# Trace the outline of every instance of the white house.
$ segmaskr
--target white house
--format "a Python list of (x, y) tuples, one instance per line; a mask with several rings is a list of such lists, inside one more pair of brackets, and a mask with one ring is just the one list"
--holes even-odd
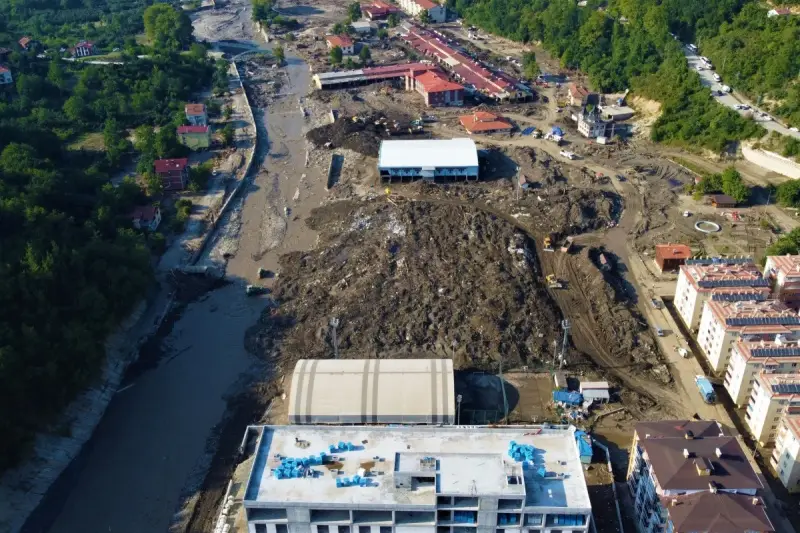
[(343, 55), (353, 55), (354, 51), (355, 43), (352, 38), (346, 35), (329, 35), (325, 37), (327, 43), (328, 49), (332, 49), (338, 46), (342, 51)]
[(441, 23), (446, 21), (447, 15), (446, 7), (433, 2), (430, 0), (399, 0), (399, 4), (403, 11), (413, 16), (418, 16), (424, 11), (426, 10), (432, 22)]

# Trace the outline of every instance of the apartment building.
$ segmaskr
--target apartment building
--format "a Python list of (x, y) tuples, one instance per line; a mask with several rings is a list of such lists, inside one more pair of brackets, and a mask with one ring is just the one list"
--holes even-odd
[(627, 482), (634, 501), (636, 526), (639, 533), (654, 533), (666, 531), (704, 531), (708, 529), (685, 529), (690, 523), (685, 520), (691, 513), (682, 513), (690, 507), (696, 506), (701, 494), (712, 494), (714, 502), (722, 502), (704, 511), (709, 514), (730, 512), (720, 519), (733, 522), (735, 511), (728, 495), (736, 494), (754, 498), (762, 485), (739, 441), (730, 429), (715, 421), (655, 421), (636, 424), (630, 455)]
[(591, 507), (573, 427), (551, 428), (532, 426), (511, 428), (408, 426), (263, 426), (257, 441), (243, 503), (250, 533), (495, 533), (504, 529), (541, 533), (588, 532), (591, 521)]
[(791, 492), (800, 492), (800, 414), (790, 414), (785, 416), (780, 420), (776, 435), (775, 446), (770, 460), (770, 464), (785, 487)]
[(738, 407), (745, 407), (749, 400), (757, 374), (763, 372), (775, 374), (788, 374), (800, 372), (800, 345), (797, 340), (786, 340), (782, 335), (777, 335), (773, 341), (738, 341), (734, 343), (724, 379), (724, 386), (731, 398)]
[(705, 302), (701, 317), (697, 341), (713, 371), (719, 374), (725, 370), (730, 359), (733, 343), (740, 339), (749, 341), (770, 340), (779, 334), (786, 338), (792, 338), (800, 333), (800, 315), (778, 300), (756, 301), (717, 301), (712, 299)]
[(765, 264), (764, 275), (772, 284), (774, 297), (785, 302), (791, 307), (796, 308), (800, 307), (800, 255), (786, 255), (784, 256), (768, 256)]
[(775, 439), (781, 419), (787, 414), (791, 415), (800, 414), (800, 374), (767, 374), (763, 373), (756, 376), (746, 410), (745, 420), (748, 430), (761, 446), (766, 446), (772, 443)]
[(674, 300), (674, 304), (684, 323), (692, 330), (697, 330), (705, 301), (710, 300), (713, 293), (718, 300), (766, 300), (770, 294), (769, 284), (750, 258), (726, 259), (688, 259), (680, 268)]
[(399, 0), (400, 7), (408, 14), (414, 16), (419, 16), (423, 12), (427, 12), (429, 17), (432, 22), (441, 23), (446, 21), (447, 15), (446, 7), (430, 0)]

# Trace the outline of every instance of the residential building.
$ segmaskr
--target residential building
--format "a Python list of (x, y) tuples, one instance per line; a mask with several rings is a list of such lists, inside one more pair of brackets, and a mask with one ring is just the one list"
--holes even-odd
[(185, 115), (188, 123), (193, 126), (208, 126), (208, 118), (205, 104), (198, 103), (190, 103), (185, 105)]
[(329, 35), (325, 37), (327, 43), (328, 49), (332, 49), (338, 46), (342, 51), (343, 55), (353, 55), (355, 44), (352, 38), (346, 35)]
[(543, 533), (567, 530), (578, 533), (588, 532), (593, 517), (574, 427), (546, 427), (538, 426), (491, 428), (487, 427), (419, 426), (260, 426), (242, 503), (249, 533), (465, 533), (493, 533), (506, 528), (521, 532), (523, 527)]
[(787, 374), (772, 374), (762, 373), (757, 375), (753, 385), (753, 389), (746, 409), (745, 420), (748, 430), (761, 446), (766, 446), (774, 441), (781, 418), (788, 414), (792, 415), (800, 414), (800, 377), (797, 373)]
[(770, 464), (775, 471), (782, 484), (791, 492), (800, 492), (800, 414), (787, 414), (779, 421), (773, 452), (770, 458)]
[(376, 28), (375, 23), (371, 22), (367, 20), (357, 21), (351, 23), (351, 25), (354, 31), (361, 35), (370, 35)]
[[(633, 443), (631, 447), (627, 479), (629, 488), (634, 501), (636, 526), (639, 533), (652, 533), (669, 531), (668, 520), (684, 523), (679, 514), (670, 515), (668, 511), (676, 510), (671, 503), (673, 499), (700, 494), (739, 494), (754, 497), (762, 485), (738, 439), (733, 434), (731, 430), (715, 421), (657, 421), (639, 423), (635, 426)], [(705, 510), (710, 514), (714, 511)]]
[(409, 23), (405, 23), (401, 26), (405, 32), (400, 38), (413, 50), (426, 58), (436, 61), (440, 67), (449, 73), (465, 86), (465, 92), (477, 92), (499, 101), (515, 99), (526, 99), (532, 95), (532, 90), (520, 81), (501, 71), (490, 70), (487, 66), (475, 60), (455, 49), (438, 34)]
[(622, 105), (612, 105), (610, 106), (601, 106), (600, 108), (601, 118), (615, 122), (619, 122), (627, 120), (634, 116), (635, 112), (632, 108)]
[(159, 206), (137, 206), (131, 214), (131, 217), (133, 225), (136, 229), (145, 229), (151, 231), (155, 231), (158, 227), (161, 221), (161, 214)]
[(710, 201), (713, 207), (718, 208), (734, 208), (737, 204), (736, 200), (730, 196), (723, 194), (713, 194), (709, 195)]
[(800, 346), (797, 340), (786, 340), (782, 335), (777, 335), (775, 339), (767, 341), (763, 340), (754, 342), (741, 340), (734, 343), (724, 380), (724, 386), (734, 403), (739, 407), (743, 407), (748, 404), (756, 377), (759, 373), (764, 372), (772, 374), (785, 374), (800, 373)]
[(687, 259), (691, 258), (692, 252), (689, 246), (681, 244), (659, 244), (655, 246), (655, 261), (658, 268), (662, 272), (679, 270), (680, 266), (684, 264)]
[(577, 117), (577, 128), (579, 133), (587, 138), (610, 137), (613, 135), (614, 127), (613, 121), (603, 119), (600, 112), (599, 104), (600, 96), (596, 93), (590, 93), (584, 99), (584, 103), (580, 112)]
[(477, 180), (479, 167), (476, 144), (470, 139), (463, 138), (446, 140), (439, 139), (429, 140), (385, 140), (381, 142), (378, 159), (378, 169), (382, 181), (409, 181), (421, 178), (430, 181), (441, 181)]
[(754, 341), (774, 339), (777, 334), (790, 338), (800, 334), (800, 315), (778, 300), (756, 301), (718, 301), (713, 299), (705, 302), (697, 337), (697, 343), (703, 351), (710, 367), (715, 372), (720, 373), (726, 369), (732, 349), (733, 343), (740, 339)]
[(18, 43), (22, 49), (26, 51), (30, 50), (34, 48), (38, 45), (38, 42), (27, 36), (23, 36), (23, 37), (19, 39)]
[(0, 85), (8, 85), (13, 83), (13, 80), (11, 72), (9, 68), (4, 66), (0, 65)]
[(610, 401), (610, 387), (607, 381), (602, 381), (592, 382), (586, 381), (587, 382), (581, 381), (579, 389), (580, 392), (583, 396), (584, 400), (589, 401), (596, 401), (602, 403), (606, 403)]
[(189, 172), (188, 159), (184, 158), (178, 159), (168, 159), (156, 160), (154, 163), (154, 168), (156, 175), (160, 177), (165, 190), (181, 190), (185, 188), (189, 177)]
[(393, 13), (399, 13), (401, 10), (395, 6), (382, 0), (374, 0), (369, 4), (362, 4), (362, 12), (371, 20), (381, 20), (386, 18)]
[(711, 490), (687, 495), (680, 495), (661, 501), (666, 513), (666, 526), (665, 533), (696, 533), (700, 532), (715, 533), (773, 533), (775, 529), (767, 514), (764, 502), (761, 498), (740, 494), (715, 492)]
[(78, 58), (92, 56), (95, 52), (95, 48), (93, 43), (88, 41), (82, 41), (77, 43), (74, 47), (70, 48), (70, 54), (74, 57)]
[(569, 102), (571, 106), (583, 106), (587, 97), (590, 93), (585, 87), (573, 83), (568, 87), (569, 97)]
[(318, 89), (335, 89), (353, 86), (357, 86), (389, 81), (404, 81), (411, 71), (415, 74), (438, 69), (435, 65), (424, 63), (405, 63), (403, 64), (389, 65), (352, 70), (318, 73), (313, 76), (313, 81)]
[(764, 268), (764, 276), (772, 283), (773, 296), (777, 299), (781, 300), (791, 307), (796, 308), (800, 307), (800, 255), (786, 255), (782, 256), (768, 256)]
[(432, 22), (439, 23), (445, 22), (447, 17), (447, 12), (445, 6), (436, 3), (430, 0), (399, 0), (398, 3), (403, 10), (410, 15), (415, 16), (420, 16), (422, 12), (427, 12)]
[(751, 258), (703, 258), (685, 260), (685, 264), (680, 267), (674, 300), (674, 305), (684, 323), (692, 330), (698, 329), (704, 304), (714, 293), (719, 300), (730, 299), (766, 300), (771, 293), (768, 280), (764, 279)]
[(292, 375), (288, 412), (289, 423), (295, 424), (455, 424), (456, 420), (453, 363), (451, 359), (331, 359), (327, 360), (299, 360)]
[(176, 131), (178, 140), (179, 142), (193, 150), (206, 149), (210, 147), (210, 131), (208, 126), (203, 126), (185, 125), (183, 126), (179, 126)]
[(464, 87), (450, 81), (440, 72), (432, 70), (420, 73), (410, 70), (405, 79), (406, 83), (406, 90), (414, 90), (423, 96), (425, 102), (428, 107), (449, 106), (462, 106), (464, 99)]
[(787, 16), (791, 14), (791, 10), (788, 8), (777, 8), (773, 9), (768, 10), (768, 18), (771, 18), (781, 16)]
[(464, 115), (459, 118), (460, 123), (470, 135), (474, 134), (509, 133), (513, 129), (513, 125), (505, 118), (498, 114), (495, 114), (484, 111), (476, 111), (469, 115)]

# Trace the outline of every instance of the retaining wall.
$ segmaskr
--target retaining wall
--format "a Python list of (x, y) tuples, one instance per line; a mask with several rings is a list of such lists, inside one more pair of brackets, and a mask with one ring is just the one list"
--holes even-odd
[(800, 164), (779, 155), (773, 152), (759, 149), (755, 149), (750, 145), (742, 144), (742, 153), (745, 159), (763, 168), (790, 178), (796, 179), (800, 179)]

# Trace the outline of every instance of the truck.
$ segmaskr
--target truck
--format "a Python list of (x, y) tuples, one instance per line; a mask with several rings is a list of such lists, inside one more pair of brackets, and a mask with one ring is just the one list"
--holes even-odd
[(706, 403), (710, 404), (714, 403), (716, 398), (715, 393), (713, 387), (711, 383), (707, 377), (702, 375), (695, 375), (695, 382), (701, 395)]

